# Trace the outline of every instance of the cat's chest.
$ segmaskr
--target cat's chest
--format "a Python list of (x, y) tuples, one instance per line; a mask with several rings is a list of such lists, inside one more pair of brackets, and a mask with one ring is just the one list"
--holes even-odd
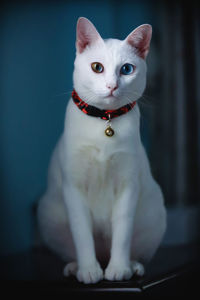
[(70, 176), (72, 176), (74, 184), (86, 195), (91, 195), (91, 197), (101, 197), (108, 195), (111, 197), (111, 195), (116, 196), (121, 193), (123, 189), (128, 182), (130, 178), (130, 174), (134, 168), (135, 162), (134, 156), (130, 153), (127, 153), (123, 151), (111, 151), (103, 147), (99, 147), (95, 145), (81, 145), (74, 154), (70, 161), (71, 167), (71, 172)]
[(81, 185), (85, 185), (87, 187), (96, 181), (103, 184), (104, 179), (109, 178), (109, 175), (113, 177), (117, 170), (120, 163), (116, 158), (120, 155), (110, 150), (112, 149), (107, 149), (105, 145), (100, 146), (92, 144), (83, 144), (78, 147), (71, 157), (71, 161), (70, 161), (73, 166), (73, 170), (74, 170), (79, 172), (75, 172), (78, 181)]
[(110, 137), (105, 135), (105, 130), (107, 125), (105, 121), (90, 117), (84, 114), (74, 106), (69, 106), (67, 117), (66, 116), (65, 136), (67, 159), (69, 174), (80, 187), (86, 189), (93, 184), (93, 186), (106, 190), (106, 187), (115, 186), (119, 180), (120, 175), (123, 179), (124, 170), (129, 169), (134, 163), (129, 161), (134, 159), (136, 156), (138, 146), (137, 135), (137, 123), (133, 125), (134, 121), (133, 117), (127, 115), (122, 118), (117, 118), (112, 122), (112, 126), (115, 132), (114, 136)]
[[(122, 194), (128, 183), (127, 176), (127, 169), (125, 172), (125, 168), (131, 165), (130, 161), (130, 157), (126, 157), (125, 153), (117, 152), (110, 153), (105, 150), (107, 149), (99, 148), (94, 145), (86, 145), (81, 147), (80, 147), (73, 159), (73, 181), (76, 186), (85, 198), (93, 214), (98, 214), (95, 218), (104, 217), (108, 217), (109, 214), (115, 202), (121, 194)], [(129, 163), (126, 161), (129, 160)]]

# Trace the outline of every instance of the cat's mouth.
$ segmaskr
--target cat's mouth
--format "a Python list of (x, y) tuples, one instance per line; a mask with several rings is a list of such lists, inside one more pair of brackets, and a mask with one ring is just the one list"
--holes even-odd
[(112, 94), (107, 95), (109, 96), (105, 96), (106, 99), (117, 99), (117, 97)]
[(109, 99), (113, 99), (112, 100), (116, 99), (117, 101), (118, 98), (115, 93), (115, 91), (110, 91), (110, 93), (103, 98)]
[(117, 96), (112, 94), (111, 96), (110, 94), (108, 95), (103, 97), (103, 102), (101, 102), (103, 106), (103, 109), (116, 109), (122, 105), (121, 101)]
[(104, 94), (98, 95), (98, 103), (96, 103), (100, 109), (116, 109), (121, 106), (125, 104), (123, 100), (121, 99), (119, 94), (114, 91), (115, 92)]
[(117, 96), (109, 94), (109, 95), (104, 97), (104, 102), (111, 105), (115, 105), (119, 102), (119, 98), (118, 100)]

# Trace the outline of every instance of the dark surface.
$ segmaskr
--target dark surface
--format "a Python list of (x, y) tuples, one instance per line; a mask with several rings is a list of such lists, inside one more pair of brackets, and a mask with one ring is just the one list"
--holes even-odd
[(139, 279), (133, 276), (132, 280), (121, 282), (110, 282), (105, 280), (93, 285), (85, 285), (79, 282), (73, 277), (65, 278), (62, 274), (65, 263), (56, 256), (44, 248), (37, 248), (27, 252), (5, 257), (1, 257), (0, 262), (0, 276), (2, 287), (7, 291), (7, 295), (14, 292), (16, 296), (25, 295), (54, 295), (65, 296), (73, 294), (79, 295), (84, 293), (88, 295), (112, 295), (116, 296), (123, 295), (134, 295), (134, 297), (145, 297), (149, 298), (154, 297), (175, 296), (182, 296), (194, 294), (198, 299), (198, 278), (200, 277), (198, 273), (199, 267), (199, 259), (198, 255), (200, 247), (195, 245), (182, 246), (165, 248), (160, 248), (151, 262), (146, 268), (146, 273), (144, 277)]

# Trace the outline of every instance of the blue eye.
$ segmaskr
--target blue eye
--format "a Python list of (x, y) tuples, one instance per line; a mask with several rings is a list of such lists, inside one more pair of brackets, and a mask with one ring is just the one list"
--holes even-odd
[(128, 75), (132, 74), (135, 69), (135, 66), (131, 64), (127, 63), (125, 64), (121, 67), (120, 73), (124, 75)]

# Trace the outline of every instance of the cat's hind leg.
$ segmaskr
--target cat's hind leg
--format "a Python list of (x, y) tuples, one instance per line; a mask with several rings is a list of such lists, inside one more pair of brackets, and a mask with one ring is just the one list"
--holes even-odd
[(75, 249), (67, 216), (67, 213), (65, 205), (59, 193), (51, 192), (48, 191), (42, 198), (40, 201), (37, 214), (38, 220), (39, 229), (42, 240), (47, 247), (60, 256), (63, 260), (68, 262), (76, 259)]
[(76, 261), (72, 262), (71, 262), (66, 265), (63, 271), (63, 275), (67, 277), (71, 275), (76, 276), (77, 270), (78, 270), (78, 266)]
[(157, 202), (157, 206), (152, 205), (152, 207), (149, 206), (147, 211), (138, 210), (137, 213), (136, 221), (134, 225), (134, 229), (132, 242), (131, 247), (131, 260), (134, 261), (134, 267), (138, 274), (144, 274), (144, 268), (141, 267), (141, 264), (147, 264), (151, 260), (158, 248), (161, 242), (166, 229), (166, 212), (164, 207), (161, 202)]
[(131, 266), (133, 273), (133, 275), (142, 276), (144, 275), (145, 271), (143, 264), (142, 264), (137, 261), (133, 261), (131, 262)]

